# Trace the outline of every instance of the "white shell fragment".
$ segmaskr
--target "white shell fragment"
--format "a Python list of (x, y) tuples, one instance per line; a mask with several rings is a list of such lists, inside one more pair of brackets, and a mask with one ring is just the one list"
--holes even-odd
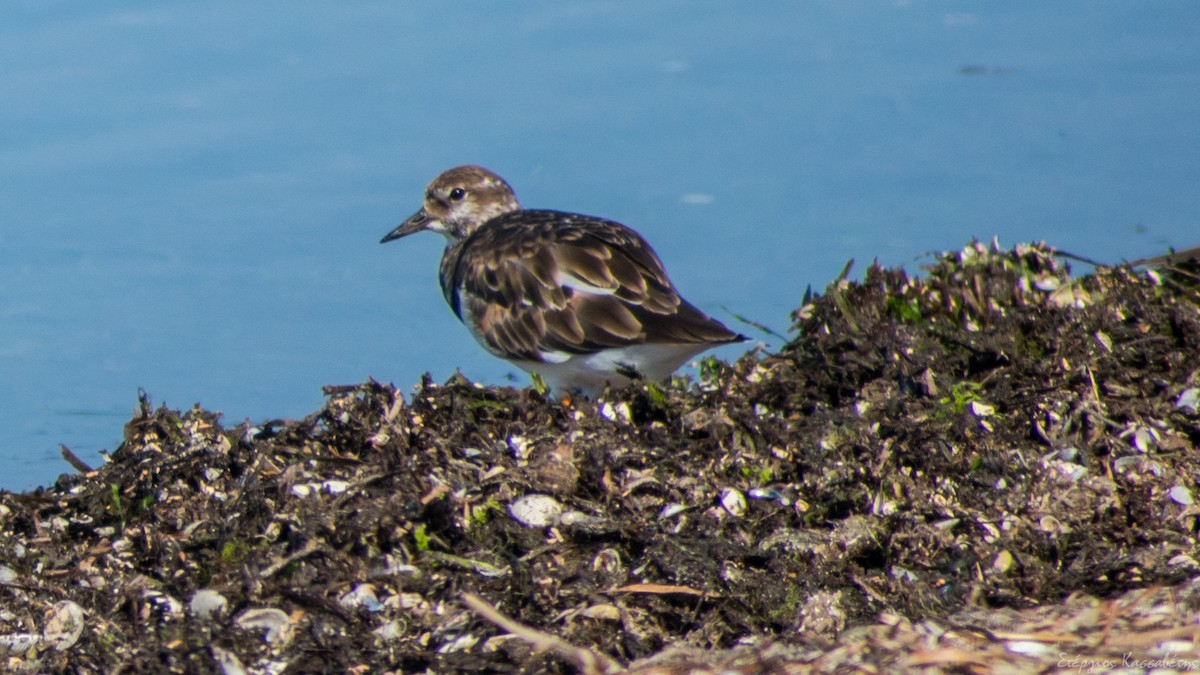
[(729, 488), (721, 490), (720, 501), (723, 508), (731, 515), (735, 517), (741, 517), (745, 515), (747, 508), (746, 498), (740, 490)]
[(327, 480), (321, 483), (308, 483), (296, 484), (291, 487), (291, 491), (294, 496), (304, 498), (315, 494), (322, 493), (333, 495), (341, 494), (349, 488), (349, 482), (338, 480)]
[(437, 652), (441, 654), (446, 654), (471, 650), (479, 641), (479, 637), (469, 633), (465, 633), (438, 648)]
[(155, 590), (147, 589), (142, 594), (150, 606), (153, 606), (164, 619), (174, 619), (180, 617), (183, 612), (183, 606), (178, 600), (171, 596)]
[(216, 615), (224, 612), (228, 605), (227, 599), (220, 593), (211, 589), (200, 589), (195, 592), (189, 602), (189, 610), (196, 617), (203, 620), (211, 619)]
[(563, 505), (551, 496), (540, 494), (530, 494), (519, 498), (509, 505), (509, 514), (520, 523), (528, 527), (545, 527), (558, 524), (564, 509)]
[(290, 638), (291, 628), (290, 620), (287, 614), (281, 610), (274, 608), (253, 608), (242, 612), (235, 620), (235, 624), (239, 627), (247, 630), (262, 629), (266, 630), (264, 638), (266, 642), (272, 643)]
[(349, 483), (341, 480), (327, 480), (321, 483), (321, 490), (329, 494), (334, 495), (343, 493), (347, 491), (349, 487)]
[(579, 612), (579, 615), (592, 619), (614, 621), (620, 621), (620, 610), (616, 606), (608, 604), (600, 604), (586, 608)]
[(971, 401), (969, 404), (969, 409), (972, 415), (978, 418), (982, 418), (991, 416), (995, 414), (995, 406), (977, 401)]
[(664, 506), (661, 510), (659, 516), (662, 519), (668, 519), (685, 511), (689, 508), (682, 504), (672, 503)]
[(210, 645), (210, 647), (213, 658), (221, 668), (222, 675), (247, 675), (247, 671), (236, 654), (221, 648), (215, 645)]
[(1059, 460), (1050, 460), (1042, 463), (1046, 468), (1058, 476), (1073, 482), (1076, 482), (1085, 477), (1088, 473), (1087, 467), (1071, 462), (1067, 462)]
[(1200, 412), (1200, 388), (1193, 387), (1184, 390), (1180, 393), (1175, 402), (1176, 407), (1186, 410), (1190, 410), (1193, 413)]
[(370, 612), (376, 612), (381, 611), (384, 607), (377, 597), (374, 586), (370, 584), (358, 584), (353, 589), (342, 595), (339, 599), (339, 604), (348, 609), (352, 609), (363, 608)]
[(1056, 290), (1061, 286), (1061, 280), (1055, 276), (1049, 275), (1044, 275), (1034, 280), (1034, 287), (1042, 291), (1048, 292)]
[(626, 424), (630, 424), (632, 419), (632, 413), (628, 403), (622, 402), (615, 405), (609, 402), (603, 402), (600, 406), (598, 411), (601, 417), (609, 421)]
[(507, 440), (508, 445), (515, 457), (519, 460), (527, 459), (531, 446), (530, 441), (519, 435), (512, 435)]
[(1151, 428), (1141, 426), (1136, 429), (1133, 435), (1133, 445), (1141, 452), (1146, 453), (1153, 449), (1157, 443), (1157, 433)]
[(1170, 498), (1177, 503), (1185, 506), (1193, 504), (1194, 500), (1190, 489), (1185, 486), (1177, 485), (1170, 489), (1169, 494)]
[(1015, 653), (1035, 656), (1052, 653), (1054, 646), (1030, 640), (1015, 640), (1005, 644), (1005, 648), (1009, 651)]
[(599, 571), (609, 574), (614, 574), (623, 568), (620, 553), (614, 549), (606, 548), (597, 553), (592, 562), (592, 570)]
[(403, 637), (404, 633), (404, 628), (398, 620), (391, 620), (375, 629), (371, 632), (381, 639), (387, 641), (397, 640)]
[(586, 526), (599, 524), (603, 522), (603, 519), (575, 510), (569, 510), (562, 513), (559, 519), (560, 523), (566, 526)]
[(41, 641), (41, 636), (36, 634), (26, 633), (14, 633), (8, 634), (0, 635), (0, 655), (19, 655), (23, 654)]
[(71, 601), (59, 601), (49, 611), (50, 615), (43, 630), (43, 639), (54, 646), (55, 650), (62, 651), (74, 645), (82, 634), (84, 626), (84, 611), (79, 605)]
[(783, 492), (774, 488), (763, 488), (759, 487), (750, 489), (747, 494), (750, 498), (755, 499), (776, 501), (783, 506), (791, 506), (793, 499)]

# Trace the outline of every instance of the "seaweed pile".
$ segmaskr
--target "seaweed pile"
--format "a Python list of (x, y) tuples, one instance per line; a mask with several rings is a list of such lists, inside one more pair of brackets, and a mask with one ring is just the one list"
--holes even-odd
[(1108, 266), (1075, 278), (1046, 245), (972, 245), (937, 257), (918, 277), (872, 265), (860, 281), (840, 279), (793, 314), (795, 337), (776, 354), (754, 352), (731, 364), (705, 358), (696, 376), (608, 391), (597, 401), (559, 399), (530, 389), (488, 388), (457, 377), (441, 385), (425, 380), (408, 395), (379, 381), (328, 389), (324, 407), (306, 418), (224, 428), (216, 411), (155, 408), (145, 394), (109, 462), (28, 494), (0, 493), (0, 659), (10, 672), (452, 672), (466, 670), (537, 672), (766, 672), (909, 667), (927, 671), (1144, 666), (1200, 667), (1200, 563), (1196, 561), (1200, 510), (1200, 295), (1194, 271), (1182, 265), (1155, 272)]

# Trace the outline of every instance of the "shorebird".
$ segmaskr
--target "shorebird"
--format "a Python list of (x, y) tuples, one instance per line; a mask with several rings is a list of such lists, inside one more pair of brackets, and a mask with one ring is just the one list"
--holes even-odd
[(447, 243), (440, 265), (440, 283), (447, 303), (476, 339), (489, 352), (543, 378), (553, 388), (594, 398), (607, 383), (618, 387), (636, 379), (664, 380), (691, 358), (712, 347), (749, 339), (710, 317), (680, 296), (651, 246), (634, 230), (617, 222), (576, 213), (522, 208), (509, 184), (497, 174), (478, 166), (461, 166), (444, 171), (427, 186), (422, 207), (381, 239), (383, 244), (427, 229), (445, 236)]

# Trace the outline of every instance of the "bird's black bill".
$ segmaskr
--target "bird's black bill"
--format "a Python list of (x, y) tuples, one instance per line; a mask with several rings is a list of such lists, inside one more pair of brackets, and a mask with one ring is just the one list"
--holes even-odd
[(397, 227), (382, 238), (380, 243), (386, 243), (406, 236), (427, 229), (432, 218), (422, 209), (411, 216)]

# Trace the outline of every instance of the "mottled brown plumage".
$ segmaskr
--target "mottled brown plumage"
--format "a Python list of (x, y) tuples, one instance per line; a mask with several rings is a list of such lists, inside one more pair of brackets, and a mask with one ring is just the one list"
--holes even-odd
[(594, 394), (607, 382), (620, 385), (633, 377), (665, 378), (689, 358), (715, 345), (746, 340), (683, 299), (671, 283), (658, 256), (640, 235), (620, 223), (579, 214), (521, 208), (507, 182), (482, 167), (464, 166), (445, 171), (427, 187), (423, 208), (383, 238), (384, 243), (425, 229), (442, 233), (449, 241), (440, 266), (440, 282), (448, 304), (488, 351), (527, 370), (538, 372), (555, 385)]

